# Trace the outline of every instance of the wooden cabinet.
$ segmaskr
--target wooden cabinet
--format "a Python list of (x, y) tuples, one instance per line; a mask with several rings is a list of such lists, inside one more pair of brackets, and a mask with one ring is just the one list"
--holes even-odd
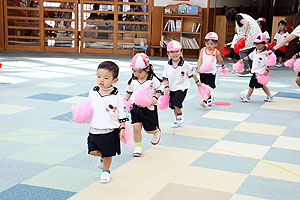
[(234, 36), (235, 32), (235, 23), (232, 21), (228, 21), (224, 15), (218, 15), (216, 16), (215, 31), (218, 35), (219, 41), (218, 39), (218, 44), (217, 49), (219, 49), (220, 50), (223, 44), (227, 43), (231, 42)]
[(198, 6), (198, 14), (178, 14), (178, 6), (183, 4), (178, 4), (176, 5), (170, 5), (165, 7), (165, 9), (172, 9), (172, 14), (163, 13), (161, 21), (162, 21), (161, 28), (161, 38), (160, 45), (163, 49), (163, 55), (165, 55), (166, 47), (167, 43), (171, 41), (171, 40), (175, 40), (180, 41), (183, 47), (184, 57), (198, 57), (200, 49), (201, 43), (201, 29), (203, 25), (202, 22), (202, 9)]

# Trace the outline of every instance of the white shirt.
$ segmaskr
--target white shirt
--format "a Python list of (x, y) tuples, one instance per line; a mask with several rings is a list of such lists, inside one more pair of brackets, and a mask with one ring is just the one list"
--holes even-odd
[[(278, 32), (277, 32), (274, 37), (274, 41), (275, 39), (277, 44), (282, 40), (288, 36), (290, 35), (288, 34), (290, 33), (286, 32), (282, 34), (281, 34)], [(285, 45), (288, 46), (288, 43)]]
[(96, 86), (90, 90), (89, 95), (90, 100), (91, 98), (91, 103), (94, 110), (93, 116), (90, 122), (90, 129), (91, 133), (96, 134), (101, 134), (110, 132), (110, 130), (115, 129), (120, 127), (120, 123), (129, 120), (126, 118), (125, 107), (124, 102), (122, 97), (118, 92), (117, 88), (113, 88), (115, 89), (109, 94), (102, 96), (99, 91), (99, 88), (100, 87)]
[(234, 48), (234, 46), (238, 41), (239, 39), (238, 34), (235, 34), (233, 38), (232, 43), (230, 47), (230, 48)]
[(263, 35), (264, 33), (267, 39), (268, 40), (270, 40), (270, 36), (268, 32), (266, 31), (264, 32), (263, 31)]
[(294, 31), (290, 34), (295, 35), (299, 37), (300, 37), (300, 25), (299, 25), (293, 30)]
[(216, 69), (217, 58), (217, 54), (218, 50), (216, 49), (213, 50), (212, 53), (208, 54), (206, 48), (207, 47), (205, 47), (201, 49), (202, 59), (202, 66), (205, 63), (209, 62), (213, 63), (213, 69), (209, 71), (204, 73), (209, 73), (216, 74), (217, 68)]
[[(161, 83), (153, 74), (149, 74), (146, 80), (142, 82), (139, 81), (137, 77), (133, 77), (132, 80), (131, 84), (127, 86), (126, 92), (131, 95), (130, 100), (131, 98), (132, 103), (134, 103), (134, 100), (137, 90), (143, 87), (145, 87), (149, 89), (149, 96), (153, 97), (156, 93), (160, 93), (162, 92), (161, 88), (162, 84)], [(147, 108), (154, 111), (154, 106), (152, 105)]]
[(265, 53), (266, 51), (266, 49), (258, 53), (256, 49), (254, 49), (254, 51), (249, 54), (248, 57), (253, 61), (252, 66), (251, 73), (263, 74), (265, 71), (266, 67), (267, 67), (265, 63), (267, 58)]
[(181, 56), (180, 60), (181, 59), (176, 68), (173, 66), (172, 59), (169, 60), (167, 64), (165, 64), (162, 77), (163, 77), (164, 80), (168, 80), (169, 84), (169, 87), (170, 91), (176, 91), (180, 90), (185, 91), (183, 90), (189, 89), (190, 85), (190, 80), (189, 80), (193, 75), (194, 71), (192, 67), (186, 62), (185, 62), (183, 58)]

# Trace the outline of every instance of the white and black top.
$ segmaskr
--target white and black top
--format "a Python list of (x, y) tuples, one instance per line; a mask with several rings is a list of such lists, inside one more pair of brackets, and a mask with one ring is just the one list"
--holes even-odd
[(248, 55), (248, 56), (253, 62), (252, 66), (251, 73), (262, 74), (264, 73), (267, 66), (266, 67), (266, 63), (267, 57), (265, 53), (266, 51), (266, 49), (263, 50), (259, 52), (258, 53), (256, 49), (253, 49), (255, 50)]
[(234, 46), (238, 41), (239, 39), (238, 34), (235, 34), (232, 40), (232, 44), (231, 44), (230, 48), (233, 48), (234, 50)]
[[(286, 30), (285, 32), (281, 34), (280, 32), (277, 32), (274, 37), (274, 41), (275, 39), (277, 44), (282, 40), (288, 36), (289, 36), (289, 34)], [(288, 43), (286, 43), (285, 46), (288, 46)]]
[(169, 84), (169, 89), (172, 91), (176, 91), (180, 90), (185, 91), (183, 90), (189, 89), (190, 85), (190, 78), (193, 77), (194, 71), (194, 69), (186, 62), (184, 60), (181, 56), (180, 59), (181, 59), (176, 68), (173, 65), (172, 59), (169, 60), (167, 64), (165, 64), (163, 72), (163, 80), (168, 80)]
[[(134, 100), (136, 92), (141, 88), (144, 87), (148, 88), (149, 92), (149, 96), (153, 96), (157, 93), (162, 93), (162, 88), (161, 90), (162, 85), (160, 81), (151, 73), (149, 73), (146, 80), (142, 82), (140, 82), (138, 78), (134, 76), (132, 78), (131, 84), (127, 86), (126, 92), (131, 95), (131, 99), (134, 104)], [(152, 105), (153, 106), (149, 106), (148, 109), (153, 110), (154, 110), (154, 106)]]
[(295, 35), (299, 37), (300, 37), (300, 25), (299, 25), (293, 30), (294, 31), (290, 34)]
[(90, 133), (95, 134), (103, 134), (108, 133), (120, 127), (120, 123), (127, 121), (129, 120), (126, 117), (124, 101), (122, 96), (118, 92), (117, 88), (114, 87), (113, 91), (109, 94), (105, 95), (101, 95), (99, 91), (99, 86), (95, 86), (95, 87), (91, 89), (89, 93), (89, 97), (91, 100), (92, 106), (94, 110), (93, 116), (90, 123)]
[(203, 72), (207, 74), (211, 74), (215, 75), (217, 71), (216, 62), (217, 64), (217, 57), (218, 51), (215, 47), (214, 49), (211, 53), (207, 53), (207, 47), (203, 47), (200, 52), (202, 56), (202, 67), (203, 65), (204, 64), (210, 62), (214, 65), (213, 66), (211, 70), (207, 72)]

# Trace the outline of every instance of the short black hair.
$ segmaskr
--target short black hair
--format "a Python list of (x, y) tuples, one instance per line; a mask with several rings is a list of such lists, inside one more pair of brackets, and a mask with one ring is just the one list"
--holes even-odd
[(287, 26), (287, 24), (286, 20), (281, 20), (278, 22), (278, 26), (281, 24), (285, 26)]
[(235, 17), (238, 13), (235, 8), (231, 8), (231, 9), (226, 10), (225, 15), (227, 20), (234, 21), (235, 19)]
[(112, 72), (113, 72), (113, 77), (114, 79), (118, 77), (119, 73), (119, 68), (117, 64), (111, 61), (105, 61), (101, 63), (100, 63), (97, 69), (97, 70), (100, 69), (106, 69)]
[(209, 41), (210, 40), (214, 42), (214, 43), (218, 43), (218, 40), (209, 39), (205, 39), (205, 43)]

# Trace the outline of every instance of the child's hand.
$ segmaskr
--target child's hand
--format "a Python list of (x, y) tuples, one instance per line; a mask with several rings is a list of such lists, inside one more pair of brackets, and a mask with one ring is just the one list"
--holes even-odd
[(154, 97), (152, 97), (152, 105), (153, 105), (157, 104), (158, 100)]
[(121, 129), (120, 132), (120, 137), (123, 138), (123, 139), (126, 144), (127, 140), (126, 142), (125, 132), (125, 129)]
[(296, 59), (297, 57), (295, 54), (292, 58), (292, 59)]
[(243, 61), (243, 59), (240, 59), (238, 62), (242, 63)]
[(224, 65), (223, 64), (222, 69), (225, 69), (227, 67)]
[(200, 81), (196, 83), (197, 86), (201, 86), (201, 82)]
[(265, 69), (264, 75), (268, 75), (270, 73), (266, 70)]

